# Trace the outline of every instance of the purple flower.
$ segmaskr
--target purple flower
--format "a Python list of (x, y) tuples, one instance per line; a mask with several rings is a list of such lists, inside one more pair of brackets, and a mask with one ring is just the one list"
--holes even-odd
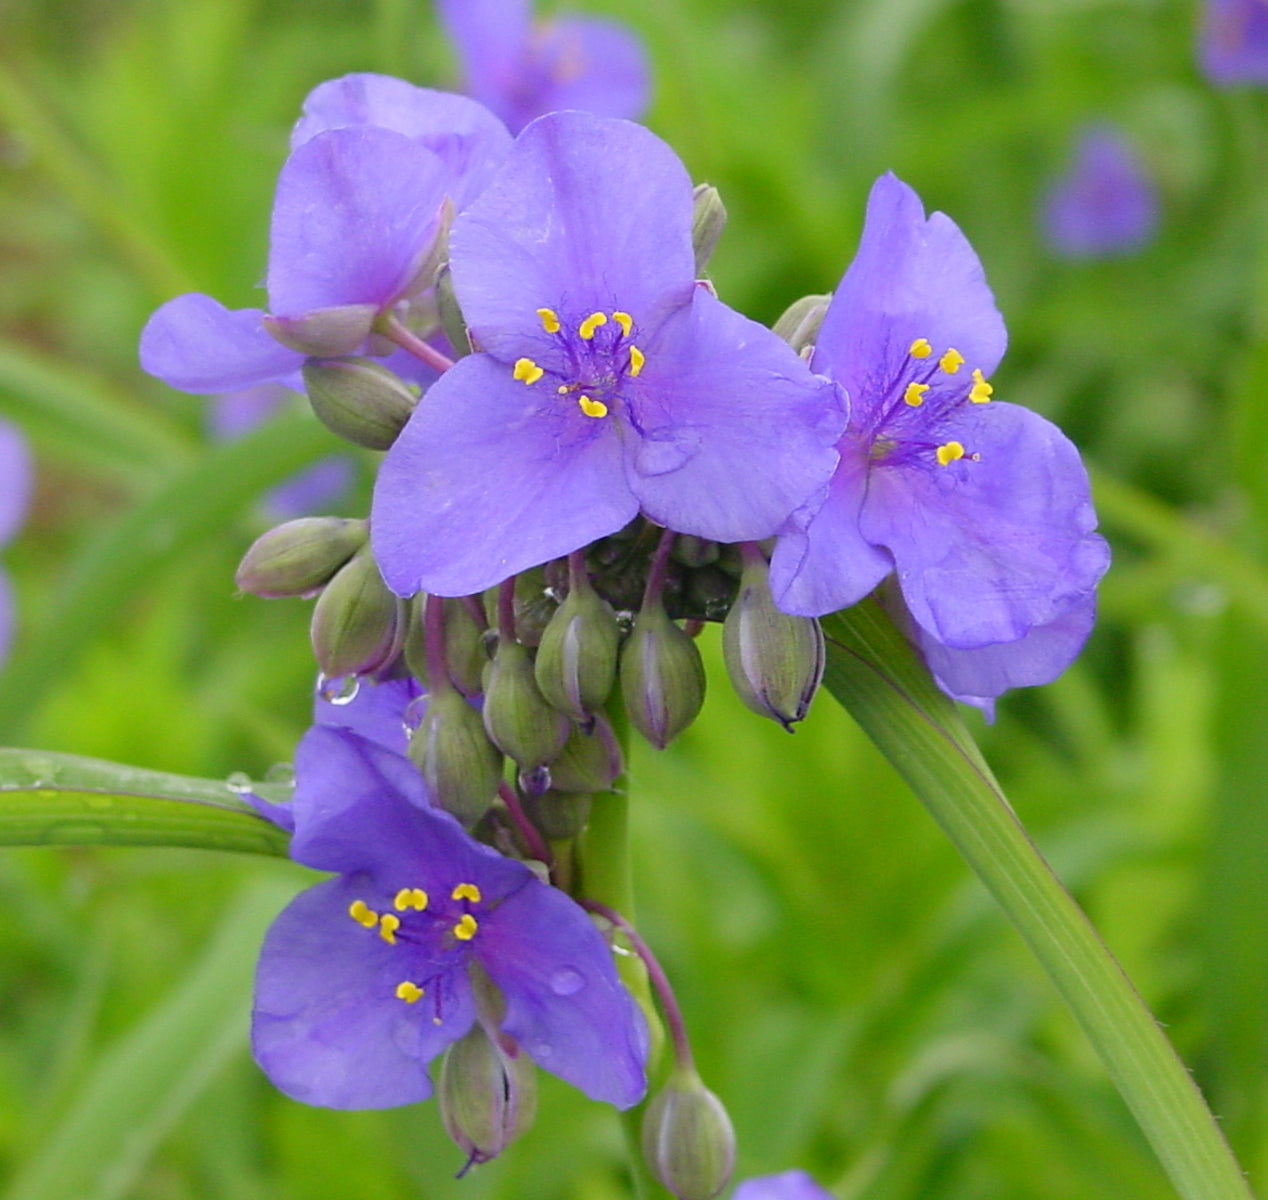
[(1042, 225), (1046, 238), (1057, 253), (1070, 258), (1099, 258), (1131, 253), (1147, 243), (1156, 232), (1158, 209), (1153, 181), (1136, 151), (1124, 133), (1110, 124), (1097, 124), (1086, 127), (1077, 138), (1071, 166), (1050, 189), (1043, 204)]
[(639, 118), (648, 105), (649, 71), (639, 39), (615, 22), (577, 17), (534, 24), (529, 0), (439, 0), (440, 16), (458, 50), (462, 65), (465, 91), (503, 119), (516, 133), (537, 117), (554, 111), (577, 110), (610, 117)]
[(255, 1058), (279, 1089), (305, 1103), (344, 1109), (389, 1107), (423, 1100), (433, 1092), (426, 1066), (479, 1019), (489, 1023), (488, 1005), (479, 1001), (472, 973), (487, 975), (506, 1004), (498, 1027), (489, 1030), (507, 1054), (527, 1053), (538, 1063), (596, 1099), (627, 1109), (646, 1091), (647, 1030), (641, 1014), (616, 974), (611, 951), (586, 913), (565, 894), (543, 883), (523, 864), (470, 839), (453, 818), (429, 806), (420, 776), (409, 761), (349, 732), (317, 726), (306, 734), (298, 749), (292, 857), (306, 865), (340, 874), (302, 893), (277, 918), (266, 937), (257, 971), (252, 1035)]
[(778, 1174), (754, 1178), (741, 1182), (736, 1188), (732, 1200), (833, 1200), (831, 1194), (816, 1183), (810, 1175), (800, 1170), (791, 1170)]
[[(851, 395), (850, 422), (838, 446), (841, 462), (821, 506), (804, 506), (781, 534), (772, 559), (771, 582), (778, 604), (793, 614), (820, 615), (854, 604), (893, 572), (913, 629), (946, 690), (979, 699), (1020, 681), (999, 665), (1024, 649), (1026, 682), (1046, 682), (1064, 669), (1087, 634), (1076, 614), (1089, 617), (1096, 583), (1108, 565), (1108, 548), (1096, 528), (1087, 475), (1075, 448), (1049, 421), (1023, 408), (994, 400), (988, 377), (1003, 354), (1006, 335), (978, 259), (956, 225), (942, 213), (927, 219), (916, 193), (888, 174), (872, 188), (861, 245), (826, 314), (811, 364)], [(986, 659), (961, 656), (993, 647)]]
[[(26, 442), (16, 428), (6, 422), (0, 421), (0, 548), (11, 541), (20, 527), (29, 504), (32, 487), (32, 466)], [(6, 658), (12, 636), (13, 604), (10, 586), (6, 576), (0, 572), (0, 665)]]
[(1256, 85), (1268, 84), (1268, 4), (1263, 0), (1208, 0), (1203, 9), (1199, 46), (1199, 58), (1203, 71), (1216, 86)]
[(640, 125), (578, 113), (543, 116), (524, 131), (489, 188), (455, 223), (450, 238), (452, 273), (459, 302), (481, 352), (464, 357), (428, 391), (382, 464), (373, 498), (372, 539), (385, 580), (397, 593), (469, 594), (616, 531), (639, 512), (678, 531), (729, 542), (770, 537), (793, 510), (826, 483), (837, 460), (832, 445), (845, 420), (824, 384), (771, 332), (731, 310), (694, 282), (691, 179), (671, 149)]

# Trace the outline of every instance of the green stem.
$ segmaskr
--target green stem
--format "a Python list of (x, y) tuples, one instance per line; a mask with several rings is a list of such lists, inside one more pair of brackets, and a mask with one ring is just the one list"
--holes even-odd
[(1189, 1074), (1117, 962), (1080, 909), (1053, 874), (1014, 813), (951, 702), (939, 690), (918, 657), (874, 599), (824, 619), (829, 654), (824, 683), (896, 767), (992, 894), (1044, 966), (1092, 1043), (1181, 1196), (1189, 1200), (1245, 1200), (1252, 1195), (1238, 1165)]

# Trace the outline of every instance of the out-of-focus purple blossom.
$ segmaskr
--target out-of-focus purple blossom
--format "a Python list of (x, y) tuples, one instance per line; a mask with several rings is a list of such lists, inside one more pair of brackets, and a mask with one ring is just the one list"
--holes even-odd
[(800, 1170), (791, 1170), (782, 1173), (745, 1180), (738, 1185), (731, 1200), (833, 1200), (832, 1194), (817, 1184), (809, 1174)]
[(1050, 681), (1068, 665), (1090, 627), (1094, 590), (1108, 563), (1108, 547), (1097, 533), (1087, 474), (1076, 449), (1053, 424), (1029, 410), (993, 399), (988, 377), (1002, 356), (1007, 337), (979, 261), (960, 230), (943, 213), (927, 218), (915, 191), (888, 174), (873, 186), (859, 251), (828, 308), (811, 364), (850, 395), (849, 426), (839, 444), (840, 464), (822, 503), (809, 503), (793, 517), (777, 541), (770, 579), (778, 604), (794, 614), (817, 616), (854, 604), (892, 574), (915, 636), (944, 690), (983, 707), (1006, 686)]
[[(0, 549), (12, 540), (20, 527), (29, 505), (32, 486), (32, 465), (26, 441), (15, 427), (0, 420)], [(0, 666), (5, 661), (11, 641), (13, 625), (13, 599), (10, 585), (6, 576), (0, 571)]]
[(1050, 188), (1043, 203), (1042, 228), (1049, 243), (1058, 254), (1071, 258), (1091, 259), (1130, 254), (1145, 245), (1155, 234), (1159, 217), (1155, 183), (1133, 144), (1122, 131), (1112, 125), (1098, 124), (1086, 127), (1077, 138), (1069, 168)]
[(514, 133), (537, 117), (554, 111), (577, 110), (604, 116), (638, 119), (649, 103), (649, 69), (643, 47), (636, 36), (616, 22), (590, 18), (562, 18), (535, 23), (529, 0), (439, 0), (440, 16), (459, 52), (466, 92), (502, 118)]
[[(345, 730), (316, 726), (301, 741), (297, 754), (291, 854), (297, 861), (338, 875), (300, 894), (276, 920), (266, 936), (256, 976), (252, 1039), (256, 1060), (282, 1092), (306, 1103), (342, 1109), (380, 1108), (420, 1101), (432, 1093), (427, 1064), (480, 1021), (505, 1053), (527, 1055), (593, 1098), (627, 1109), (646, 1093), (647, 1030), (642, 1015), (617, 976), (610, 949), (584, 910), (562, 892), (543, 883), (523, 864), (471, 839), (451, 816), (431, 807), (420, 776), (408, 760)], [(472, 973), (485, 975), (502, 999), (491, 1005)]]
[(1268, 83), (1268, 3), (1263, 0), (1207, 0), (1202, 11), (1199, 45), (1199, 61), (1204, 72), (1215, 85), (1225, 87), (1243, 85), (1262, 86)]
[(830, 390), (771, 332), (728, 308), (694, 281), (691, 180), (671, 148), (639, 125), (572, 112), (547, 115), (524, 130), (492, 184), (453, 224), (450, 261), (457, 296), (479, 352), (463, 358), (428, 391), (381, 465), (370, 522), (375, 553), (388, 585), (403, 596), (422, 590), (448, 596), (470, 594), (620, 529), (639, 512), (680, 532), (728, 542), (766, 538), (831, 476), (844, 417)]

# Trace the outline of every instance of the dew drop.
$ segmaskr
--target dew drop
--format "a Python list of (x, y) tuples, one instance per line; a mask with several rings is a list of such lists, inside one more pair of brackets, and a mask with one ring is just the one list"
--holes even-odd
[(229, 775), (225, 782), (228, 788), (236, 794), (241, 795), (252, 791), (253, 782), (247, 774), (239, 770)]
[(420, 727), (426, 711), (427, 697), (423, 695), (415, 698), (406, 705), (402, 715), (402, 723), (407, 738), (412, 737), (413, 733)]
[(552, 782), (550, 766), (544, 764), (529, 769), (519, 774), (518, 781), (521, 789), (530, 796), (540, 796), (550, 789)]
[(294, 765), (289, 762), (276, 762), (267, 769), (264, 775), (264, 780), (269, 783), (285, 785), (293, 785), (295, 780), (295, 772)]
[(323, 674), (318, 677), (317, 691), (320, 698), (334, 705), (342, 706), (351, 703), (357, 696), (360, 686), (360, 679), (356, 674), (328, 677)]
[(585, 980), (582, 974), (574, 968), (565, 967), (557, 970), (552, 974), (549, 980), (550, 990), (557, 996), (570, 996), (581, 990), (585, 984)]

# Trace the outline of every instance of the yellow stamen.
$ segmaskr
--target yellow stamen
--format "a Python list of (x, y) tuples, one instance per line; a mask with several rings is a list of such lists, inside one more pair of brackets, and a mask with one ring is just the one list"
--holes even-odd
[(629, 373), (631, 377), (636, 377), (640, 374), (645, 362), (645, 355), (637, 346), (631, 345), (629, 348)]
[(405, 911), (411, 908), (415, 908), (419, 911), (425, 910), (428, 903), (428, 894), (421, 888), (403, 888), (397, 894), (394, 901), (394, 907), (399, 911)]
[(932, 353), (932, 347), (929, 341), (925, 338), (921, 337), (913, 341), (909, 349), (909, 354), (913, 357), (921, 359), (926, 358)]
[(939, 361), (939, 365), (942, 371), (948, 374), (955, 374), (965, 361), (964, 357), (954, 348), (949, 348), (942, 356)]
[(453, 934), (458, 940), (468, 941), (473, 939), (478, 929), (478, 923), (472, 914), (468, 913), (463, 915), (459, 922), (453, 926)]
[(969, 394), (970, 401), (974, 403), (985, 403), (989, 401), (994, 390), (991, 384), (985, 380), (980, 369), (974, 369), (973, 373), (974, 383)]
[(904, 394), (904, 400), (908, 406), (919, 407), (923, 402), (924, 393), (928, 391), (930, 385), (917, 382), (912, 382), (908, 384)]
[(395, 931), (401, 926), (400, 918), (390, 912), (381, 916), (379, 920), (379, 930), (381, 938), (390, 945), (396, 945)]
[(607, 415), (608, 411), (607, 405), (601, 401), (594, 400), (586, 395), (582, 395), (578, 397), (579, 406), (585, 415), (592, 418), (601, 418)]
[(608, 319), (602, 311), (596, 311), (584, 320), (579, 327), (579, 335), (586, 340), (593, 339), (598, 328), (606, 324)]
[(477, 885), (464, 882), (455, 886), (451, 894), (453, 900), (465, 899), (478, 904), (483, 897)]
[(513, 368), (513, 378), (528, 385), (535, 383), (543, 376), (544, 370), (531, 359), (524, 357), (516, 361)]
[(400, 983), (395, 990), (395, 994), (399, 999), (411, 1004), (417, 1002), (424, 994), (424, 990), (412, 982), (407, 980)]
[(945, 466), (963, 457), (965, 453), (963, 445), (956, 441), (950, 441), (938, 447), (936, 453), (937, 460), (940, 465)]
[(369, 908), (363, 900), (357, 899), (349, 906), (349, 915), (356, 921), (367, 929), (374, 928), (378, 921), (378, 914)]
[(632, 329), (632, 318), (630, 314), (622, 311), (614, 311), (611, 316), (621, 327), (623, 336), (629, 337)]
[(561, 327), (560, 321), (555, 311), (549, 308), (539, 308), (535, 311), (541, 320), (545, 332), (552, 334), (557, 333)]

